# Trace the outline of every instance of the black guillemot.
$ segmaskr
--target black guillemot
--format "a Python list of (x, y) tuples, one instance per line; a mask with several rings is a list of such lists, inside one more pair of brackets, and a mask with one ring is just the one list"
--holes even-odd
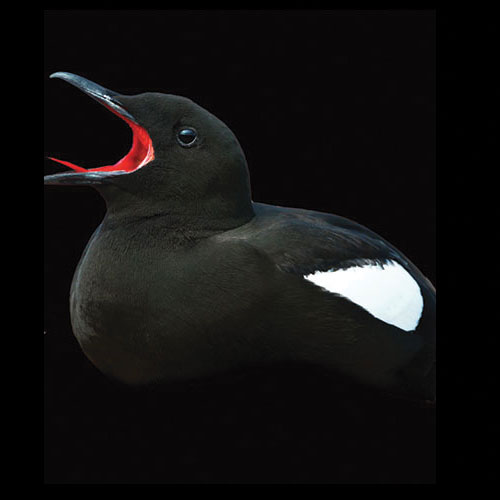
[(50, 76), (65, 80), (101, 103), (131, 126), (134, 141), (128, 154), (114, 165), (88, 169), (57, 159), (73, 171), (44, 176), (45, 185), (85, 185), (94, 187), (106, 201), (107, 213), (88, 243), (75, 272), (70, 293), (70, 309), (73, 332), (85, 354), (99, 370), (117, 380), (136, 386), (202, 377), (247, 366), (286, 361), (312, 363), (372, 387), (423, 400), (435, 400), (435, 289), (428, 279), (392, 245), (362, 225), (339, 216), (302, 209), (280, 207), (252, 202), (247, 162), (236, 136), (223, 122), (188, 98), (153, 92), (124, 96), (71, 73), (59, 72)]

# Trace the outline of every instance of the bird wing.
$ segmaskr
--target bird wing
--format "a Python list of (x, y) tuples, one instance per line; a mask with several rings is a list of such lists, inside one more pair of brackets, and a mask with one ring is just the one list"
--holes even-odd
[(281, 272), (298, 276), (320, 287), (324, 290), (347, 298), (369, 311), (377, 317), (409, 331), (415, 328), (421, 317), (424, 300), (427, 304), (427, 309), (435, 307), (435, 291), (430, 281), (425, 278), (416, 266), (392, 245), (377, 234), (360, 224), (339, 216), (306, 210), (273, 206), (255, 203), (254, 208), (256, 217), (248, 224), (239, 229), (226, 233), (229, 237), (242, 238), (265, 254)]
[[(415, 372), (418, 385), (433, 362), (435, 294), (433, 286), (403, 254), (377, 234), (361, 225), (338, 216), (298, 209), (292, 209), (254, 203), (256, 217), (246, 225), (220, 235), (224, 239), (234, 239), (253, 247), (273, 265), (281, 284), (279, 300), (287, 305), (277, 307), (293, 320), (288, 322), (287, 327), (292, 328), (295, 322), (300, 326), (307, 317), (307, 326), (317, 332), (309, 345), (309, 335), (301, 336), (300, 352), (307, 353), (311, 348), (317, 357), (321, 351), (326, 357), (336, 355), (334, 365), (346, 372), (370, 381), (402, 367)], [(405, 332), (419, 332), (414, 335)]]

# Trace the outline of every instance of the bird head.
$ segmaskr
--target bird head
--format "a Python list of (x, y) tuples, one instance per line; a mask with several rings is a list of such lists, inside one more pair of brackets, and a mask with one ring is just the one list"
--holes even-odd
[(108, 211), (121, 214), (150, 215), (167, 214), (172, 216), (202, 218), (224, 221), (231, 226), (240, 224), (253, 217), (248, 169), (244, 153), (235, 135), (221, 120), (188, 98), (155, 92), (148, 92), (135, 95), (123, 95), (105, 88), (80, 76), (65, 72), (56, 72), (50, 78), (59, 78), (73, 85), (96, 100), (127, 123), (132, 131), (132, 145), (128, 153), (115, 164), (87, 169), (67, 161), (49, 158), (69, 167), (72, 171), (44, 176), (45, 185), (87, 185), (96, 188), (106, 200)]

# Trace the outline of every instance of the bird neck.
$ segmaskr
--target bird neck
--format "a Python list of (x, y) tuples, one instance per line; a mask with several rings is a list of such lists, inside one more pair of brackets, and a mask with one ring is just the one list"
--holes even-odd
[(230, 230), (245, 224), (251, 220), (255, 215), (251, 198), (246, 199), (220, 200), (216, 198), (198, 203), (184, 204), (174, 199), (169, 200), (148, 198), (147, 202), (140, 197), (133, 193), (129, 193), (113, 186), (98, 189), (106, 204), (107, 209), (105, 219), (106, 225), (112, 226), (149, 221), (153, 221), (165, 228), (182, 231), (191, 230), (195, 232), (212, 233)]

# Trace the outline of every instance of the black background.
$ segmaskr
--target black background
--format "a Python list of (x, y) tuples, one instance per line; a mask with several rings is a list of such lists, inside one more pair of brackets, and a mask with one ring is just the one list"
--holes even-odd
[[(359, 221), (392, 242), (435, 283), (435, 17), (433, 11), (116, 11), (48, 11), (44, 14), (44, 153), (90, 167), (116, 162), (130, 146), (130, 132), (124, 124), (92, 100), (64, 82), (47, 78), (54, 71), (70, 71), (124, 94), (154, 91), (185, 95), (223, 119), (238, 136), (248, 159), (254, 201), (332, 212)], [(306, 368), (277, 367), (241, 378), (229, 377), (195, 385), (169, 387), (161, 392), (131, 391), (106, 379), (85, 359), (71, 333), (68, 306), (70, 280), (84, 246), (104, 215), (104, 202), (89, 188), (47, 188), (45, 192), (44, 223), (44, 476), (47, 483), (427, 483), (435, 481), (434, 410), (386, 398), (330, 380)], [(61, 171), (61, 166), (46, 160), (45, 174)]]

